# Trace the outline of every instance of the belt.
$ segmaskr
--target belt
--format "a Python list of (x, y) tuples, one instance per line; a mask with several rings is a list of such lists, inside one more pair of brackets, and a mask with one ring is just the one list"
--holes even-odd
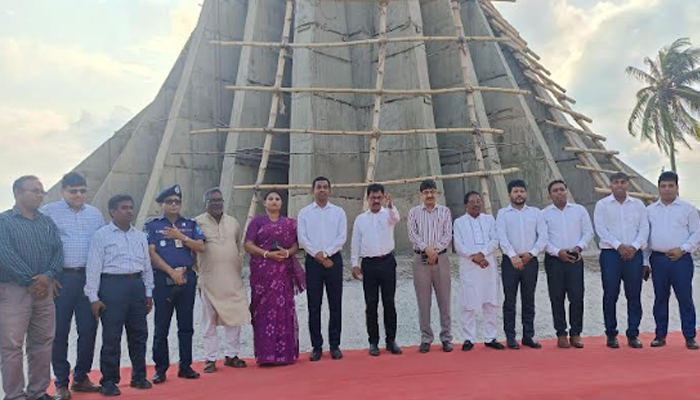
[[(414, 249), (414, 253), (420, 255), (426, 254), (425, 253), (425, 251), (415, 250)], [(444, 249), (437, 254), (440, 255), (441, 255), (447, 252), (447, 249)]]
[(85, 274), (86, 269), (85, 268), (85, 267), (72, 268), (64, 267), (62, 271), (65, 273), (78, 274)]
[(139, 273), (121, 274), (113, 274), (105, 273), (101, 274), (102, 279), (103, 278), (120, 279), (132, 279), (141, 278), (141, 272), (137, 272)]
[(389, 253), (381, 256), (371, 257), (363, 257), (364, 260), (378, 261), (388, 259), (389, 257), (393, 257), (393, 252), (391, 252)]
[[(651, 255), (662, 256), (668, 257), (667, 256), (665, 252), (653, 251), (652, 250)], [(685, 252), (683, 256), (690, 254)]]

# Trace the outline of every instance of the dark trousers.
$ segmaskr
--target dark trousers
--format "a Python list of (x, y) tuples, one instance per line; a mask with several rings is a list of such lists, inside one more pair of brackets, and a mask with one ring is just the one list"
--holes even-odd
[(533, 338), (535, 333), (534, 330), (535, 306), (535, 292), (538, 276), (538, 260), (534, 257), (525, 265), (523, 270), (518, 270), (514, 268), (509, 257), (504, 256), (501, 266), (502, 268), (502, 279), (504, 290), (504, 302), (503, 307), (504, 329), (507, 339), (515, 339), (516, 304), (519, 287), (521, 294), (523, 338)]
[(102, 328), (102, 347), (100, 355), (100, 367), (102, 374), (101, 385), (110, 382), (116, 384), (120, 383), (120, 366), (122, 330), (126, 328), (129, 355), (132, 365), (132, 381), (138, 381), (146, 379), (146, 343), (148, 335), (146, 299), (145, 288), (140, 275), (128, 276), (102, 275), (99, 294), (100, 300), (105, 304), (106, 308), (101, 318)]
[(338, 252), (330, 258), (334, 265), (330, 268), (326, 268), (309, 255), (305, 257), (307, 293), (309, 320), (308, 322), (312, 347), (321, 349), (323, 342), (323, 337), (321, 331), (321, 311), (323, 300), (324, 285), (326, 292), (330, 314), (328, 331), (329, 343), (331, 348), (339, 347), (341, 338), (342, 316), (343, 267), (342, 255)]
[(92, 368), (97, 327), (97, 322), (92, 314), (89, 299), (84, 295), (85, 275), (85, 268), (77, 270), (65, 270), (59, 280), (62, 287), (55, 300), (56, 316), (56, 326), (55, 337), (52, 348), (52, 364), (55, 377), (55, 387), (68, 387), (71, 364), (68, 360), (68, 342), (74, 313), (78, 335), (77, 346), (77, 357), (73, 377), (74, 382), (83, 382)]
[(603, 287), (603, 308), (606, 332), (606, 336), (616, 336), (618, 332), (617, 328), (616, 305), (619, 295), (621, 282), (624, 282), (625, 295), (627, 300), (628, 328), (626, 332), (626, 337), (637, 337), (639, 333), (639, 326), (642, 316), (641, 293), (643, 278), (642, 251), (638, 251), (630, 261), (623, 261), (620, 255), (616, 250), (608, 249), (602, 249), (600, 255), (601, 274)]
[(653, 312), (656, 324), (656, 337), (666, 337), (668, 330), (670, 288), (672, 287), (678, 301), (681, 319), (682, 331), (685, 338), (696, 338), (696, 314), (692, 294), (692, 283), (694, 271), (694, 264), (690, 254), (686, 254), (677, 261), (672, 261), (664, 253), (653, 252), (650, 257), (650, 262), (652, 269), (652, 278), (654, 287), (655, 297)]
[[(154, 277), (155, 287), (153, 293), (155, 312), (155, 328), (153, 344), (153, 356), (156, 372), (165, 373), (170, 365), (168, 337), (173, 313), (176, 312), (177, 316), (178, 333), (179, 369), (191, 369), (192, 358), (193, 314), (197, 283), (196, 274), (189, 268), (186, 273), (187, 283), (182, 286), (166, 286), (166, 274), (160, 270), (155, 272)], [(177, 295), (172, 295), (172, 291), (177, 291)]]
[(392, 253), (383, 257), (369, 258), (363, 258), (362, 263), (363, 285), (366, 307), (366, 321), (370, 344), (379, 344), (378, 310), (379, 294), (381, 293), (382, 304), (384, 311), (384, 322), (386, 334), (386, 344), (394, 343), (396, 337), (397, 319), (395, 304), (396, 278), (396, 261)]
[(552, 311), (554, 326), (558, 337), (567, 336), (567, 324), (565, 308), (565, 300), (568, 296), (569, 304), (569, 321), (570, 325), (569, 336), (580, 336), (582, 331), (584, 306), (584, 268), (583, 259), (573, 263), (562, 262), (559, 258), (548, 255), (545, 256), (545, 268), (547, 275), (548, 288)]

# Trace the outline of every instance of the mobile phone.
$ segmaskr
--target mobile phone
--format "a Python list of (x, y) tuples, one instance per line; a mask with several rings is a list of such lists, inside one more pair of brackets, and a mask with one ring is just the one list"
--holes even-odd
[(274, 241), (272, 244), (271, 250), (269, 251), (278, 251), (280, 249), (279, 245), (277, 241)]
[(428, 255), (426, 253), (422, 253), (421, 256), (421, 260), (422, 264), (427, 265), (428, 263)]

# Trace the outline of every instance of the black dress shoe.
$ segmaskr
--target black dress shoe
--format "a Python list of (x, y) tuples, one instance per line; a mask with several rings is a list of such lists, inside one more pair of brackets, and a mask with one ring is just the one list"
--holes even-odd
[(400, 355), (402, 354), (402, 350), (401, 349), (396, 343), (397, 342), (391, 342), (387, 344), (386, 349), (392, 354), (396, 355)]
[(152, 384), (148, 380), (144, 379), (143, 380), (137, 381), (132, 380), (130, 384), (131, 387), (134, 388), (143, 390), (152, 388)]
[(419, 352), (422, 353), (428, 353), (430, 350), (430, 343), (421, 343), (419, 347)]
[(620, 348), (618, 340), (616, 336), (608, 336), (607, 339), (607, 347), (614, 349)]
[(687, 349), (692, 350), (696, 350), (700, 349), (700, 347), (694, 338), (687, 338), (686, 341), (686, 345)]
[(377, 344), (370, 344), (369, 349), (369, 355), (375, 357), (380, 355), (380, 352)]
[(443, 352), (452, 352), (453, 350), (453, 344), (448, 341), (443, 341), (442, 344), (442, 348)]
[(484, 343), (484, 344), (486, 347), (498, 350), (504, 350), (505, 348), (506, 347), (495, 339), (494, 340)]
[(319, 361), (322, 357), (322, 349), (320, 348), (313, 348), (310, 357), (310, 361), (314, 362)]
[(468, 340), (465, 340), (462, 346), (462, 351), (470, 351), (472, 350), (474, 346), (472, 342)]
[(666, 345), (666, 339), (662, 337), (655, 337), (650, 344), (651, 347), (653, 348), (662, 347)]
[(160, 384), (166, 381), (167, 379), (166, 373), (162, 372), (156, 372), (154, 376), (153, 375), (152, 383), (155, 384)]
[(525, 346), (535, 349), (539, 349), (542, 347), (541, 344), (532, 338), (523, 338), (522, 343)]
[(331, 356), (333, 360), (337, 360), (342, 359), (343, 355), (341, 351), (338, 347), (334, 347), (330, 349)]
[(508, 340), (507, 338), (507, 344), (506, 344), (509, 349), (518, 350), (520, 349), (520, 346), (517, 340), (509, 338)]
[(200, 378), (200, 374), (192, 369), (193, 368), (188, 368), (186, 369), (180, 369), (178, 372), (178, 376), (179, 378), (192, 379), (196, 379)]
[(101, 385), (99, 392), (103, 395), (106, 396), (117, 396), (121, 395), (121, 391), (119, 389), (116, 384), (110, 382), (106, 382)]
[(643, 348), (643, 345), (641, 341), (636, 337), (628, 337), (628, 343), (629, 347), (637, 349), (639, 349)]

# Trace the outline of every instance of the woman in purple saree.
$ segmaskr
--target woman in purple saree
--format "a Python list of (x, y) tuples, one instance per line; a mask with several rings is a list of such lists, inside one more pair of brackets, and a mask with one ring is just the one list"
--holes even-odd
[(297, 220), (280, 216), (282, 198), (278, 192), (270, 191), (264, 198), (265, 215), (254, 218), (247, 229), (245, 244), (245, 250), (251, 254), (250, 268), (251, 300), (250, 308), (254, 333), (254, 348), (256, 360), (259, 365), (279, 365), (290, 364), (296, 361), (299, 355), (298, 325), (295, 307), (294, 296), (305, 290), (305, 280), (304, 271), (294, 254), (298, 251), (297, 236)]

